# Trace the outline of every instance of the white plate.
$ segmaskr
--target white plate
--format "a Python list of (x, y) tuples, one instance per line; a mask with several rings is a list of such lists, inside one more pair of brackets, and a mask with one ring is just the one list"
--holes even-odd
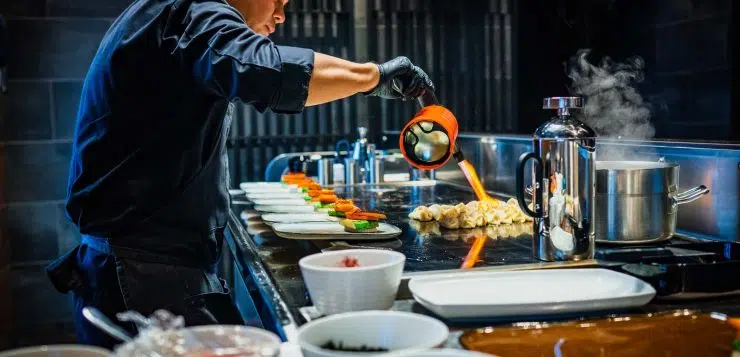
[(244, 190), (248, 188), (260, 188), (275, 187), (282, 187), (284, 186), (282, 182), (243, 182), (239, 184), (240, 189)]
[(264, 194), (273, 194), (296, 193), (300, 193), (300, 189), (292, 187), (253, 187), (249, 188), (242, 189), (245, 191), (245, 194), (259, 193)]
[(503, 272), (473, 272), (412, 278), (409, 284), (409, 288), (417, 302), (438, 315), (447, 318), (465, 318), (544, 315), (628, 308), (645, 305), (657, 294), (653, 287), (643, 281), (628, 275), (604, 269), (558, 269)]
[(378, 231), (371, 233), (354, 233), (346, 232), (343, 226), (337, 222), (306, 222), (304, 223), (277, 223), (272, 225), (273, 229), (278, 236), (290, 239), (303, 239), (310, 240), (314, 239), (325, 240), (337, 239), (346, 240), (360, 240), (389, 239), (393, 238), (403, 233), (398, 227), (385, 223), (379, 223)]
[(268, 193), (262, 192), (252, 192), (244, 194), (248, 200), (269, 199), (303, 199), (305, 194), (301, 192), (272, 192), (274, 193), (266, 192)]
[(267, 206), (282, 206), (303, 205), (309, 205), (309, 202), (301, 198), (289, 198), (275, 199), (269, 198), (271, 199), (254, 199), (250, 201), (256, 205)]
[(338, 218), (327, 215), (329, 214), (317, 213), (296, 213), (292, 214), (278, 213), (270, 213), (262, 215), (262, 219), (265, 223), (269, 224), (282, 223), (295, 223), (318, 222), (334, 222), (338, 221)]
[(314, 213), (314, 207), (310, 205), (304, 205), (255, 205), (254, 208), (257, 211), (261, 213)]

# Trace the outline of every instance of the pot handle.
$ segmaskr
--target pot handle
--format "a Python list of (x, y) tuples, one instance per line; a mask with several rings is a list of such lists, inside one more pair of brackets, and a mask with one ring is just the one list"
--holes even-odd
[(682, 193), (676, 194), (674, 198), (674, 204), (682, 204), (692, 202), (700, 197), (709, 193), (710, 189), (703, 185), (698, 186), (686, 191)]
[[(521, 155), (518, 162), (516, 173), (516, 193), (518, 204), (523, 212), (533, 218), (541, 218), (542, 216), (541, 210), (537, 210), (536, 206), (534, 211), (530, 210), (524, 199), (525, 192), (524, 183), (524, 170), (526, 162), (531, 159), (536, 161), (535, 169), (538, 169), (537, 164), (539, 164), (539, 170), (543, 170), (544, 166), (540, 157), (533, 152), (529, 152)], [(535, 201), (539, 203), (539, 200)]]

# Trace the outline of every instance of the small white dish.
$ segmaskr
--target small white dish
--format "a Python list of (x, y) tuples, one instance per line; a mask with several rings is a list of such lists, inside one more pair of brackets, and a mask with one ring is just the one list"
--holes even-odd
[(326, 222), (310, 222), (288, 223), (279, 223), (271, 224), (275, 232), (279, 237), (289, 239), (312, 240), (335, 240), (339, 239), (344, 240), (378, 240), (395, 238), (402, 233), (401, 229), (395, 226), (382, 222), (378, 224), (378, 230), (375, 232), (362, 233), (358, 232), (347, 232), (341, 224), (335, 221), (330, 221)]
[[(315, 254), (302, 258), (299, 262), (301, 272), (313, 304), (317, 311), (323, 315), (328, 315), (350, 311), (373, 310), (386, 310), (392, 308), (400, 283), (406, 258), (404, 254), (395, 251), (375, 249), (349, 249)], [(345, 259), (356, 260), (358, 267), (345, 267), (343, 263)]]
[(253, 199), (249, 200), (256, 205), (267, 206), (281, 206), (304, 205), (309, 205), (309, 202), (301, 198), (266, 198), (262, 199)]
[(0, 357), (107, 357), (111, 356), (111, 351), (101, 348), (93, 346), (70, 344), (64, 345), (44, 345), (27, 347), (4, 351), (0, 352)]
[[(445, 343), (449, 335), (449, 329), (445, 324), (433, 318), (420, 314), (392, 311), (366, 311), (339, 314), (312, 321), (298, 328), (298, 342), (305, 357), (342, 357), (363, 355), (384, 356), (409, 350), (429, 349), (441, 346)], [(348, 347), (359, 347), (363, 346), (388, 349), (388, 352), (350, 352), (329, 350), (320, 347), (330, 342), (336, 344), (340, 343)]]
[(302, 204), (304, 205), (255, 205), (254, 208), (257, 211), (261, 213), (315, 213), (313, 205)]
[(605, 269), (555, 269), (551, 270), (538, 270), (499, 272), (464, 272), (439, 276), (426, 276), (412, 278), (407, 286), (418, 303), (440, 316), (449, 319), (520, 316), (534, 316), (617, 309), (642, 306), (648, 303), (656, 294), (655, 289), (645, 282), (631, 276)]

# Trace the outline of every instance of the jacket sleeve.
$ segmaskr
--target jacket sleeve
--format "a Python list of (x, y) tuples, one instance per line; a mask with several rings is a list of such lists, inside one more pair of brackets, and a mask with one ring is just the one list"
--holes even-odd
[(191, 73), (194, 79), (205, 91), (232, 101), (237, 100), (252, 105), (261, 112), (268, 108), (279, 113), (297, 113), (303, 110), (307, 99), (309, 83), (313, 69), (314, 52), (309, 49), (275, 45), (270, 39), (251, 30), (236, 10), (222, 2), (210, 0), (185, 1), (181, 8), (173, 8), (162, 32), (161, 44), (182, 68)]

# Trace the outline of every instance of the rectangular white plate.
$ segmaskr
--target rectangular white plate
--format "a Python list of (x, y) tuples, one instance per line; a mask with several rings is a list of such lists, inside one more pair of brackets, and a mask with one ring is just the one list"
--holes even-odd
[(261, 213), (314, 213), (314, 207), (310, 205), (304, 205), (255, 205), (254, 208), (257, 211)]
[(240, 189), (244, 190), (247, 188), (258, 188), (263, 187), (261, 188), (272, 187), (280, 187), (284, 186), (282, 182), (243, 182), (239, 184)]
[(534, 316), (620, 309), (645, 305), (657, 294), (653, 287), (643, 281), (628, 275), (605, 269), (548, 269), (542, 270), (499, 272), (462, 272), (458, 274), (447, 274), (443, 277), (433, 276), (412, 278), (409, 283), (409, 288), (418, 303), (444, 318), (473, 318), (515, 316)]
[(271, 225), (277, 223), (295, 223), (318, 222), (335, 222), (339, 220), (338, 218), (327, 215), (329, 214), (317, 213), (287, 213), (289, 214), (281, 213), (270, 213), (262, 215), (261, 217), (264, 222)]
[(385, 223), (380, 223), (377, 232), (369, 233), (354, 233), (346, 232), (343, 226), (337, 222), (305, 222), (303, 223), (276, 223), (272, 225), (273, 229), (278, 236), (289, 239), (322, 240), (360, 240), (389, 239), (393, 238), (403, 233), (398, 227)]
[(271, 193), (267, 192), (268, 193), (260, 192), (252, 192), (244, 194), (248, 200), (267, 199), (303, 199), (305, 194), (301, 192), (279, 192), (275, 193), (275, 192)]
[[(277, 199), (267, 198), (265, 199), (254, 199), (250, 201), (256, 205), (267, 206), (281, 206), (302, 205), (309, 205), (309, 203), (309, 202), (301, 198), (287, 198)], [(310, 205), (314, 205), (312, 202)]]

